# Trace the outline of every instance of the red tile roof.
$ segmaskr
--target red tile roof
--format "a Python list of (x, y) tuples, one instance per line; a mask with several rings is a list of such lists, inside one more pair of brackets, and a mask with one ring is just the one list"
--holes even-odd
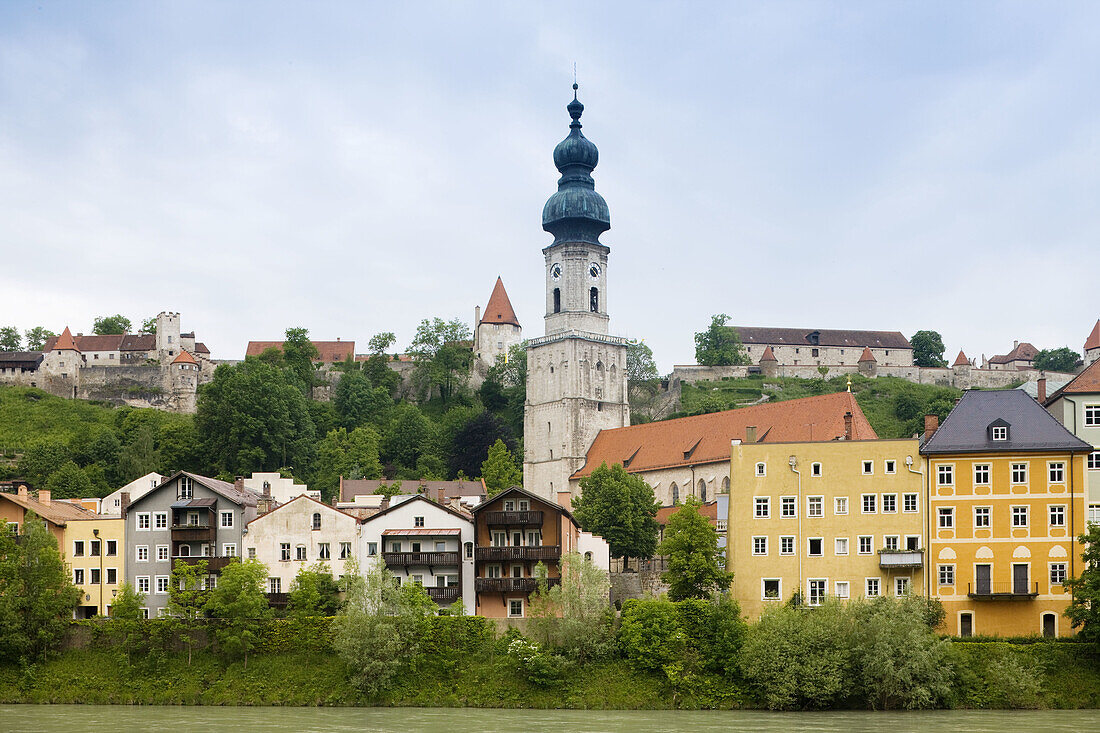
[[(354, 356), (355, 341), (315, 341), (311, 341), (319, 353), (319, 357), (315, 360), (325, 363), (332, 363), (344, 361), (348, 356)], [(246, 350), (246, 356), (259, 356), (270, 347), (282, 350), (284, 341), (249, 341)]]
[[(671, 516), (684, 507), (682, 505), (661, 507), (656, 514), (656, 520), (659, 525), (666, 526)], [(717, 524), (717, 502), (713, 501), (702, 505), (698, 509), (700, 515), (709, 520), (713, 524)]]
[(1009, 354), (992, 356), (989, 360), (990, 363), (1008, 363), (1019, 360), (1028, 361), (1033, 361), (1039, 350), (1032, 344), (1025, 342), (1020, 342)]
[(961, 349), (956, 359), (951, 366), (969, 366), (969, 362), (964, 353)]
[[(898, 331), (874, 331), (753, 327), (734, 326), (744, 344), (771, 344), (778, 345), (860, 347), (911, 349), (911, 343)], [(814, 334), (818, 335), (816, 343), (809, 338)]]
[(858, 360), (858, 362), (877, 362), (871, 351), (869, 347), (865, 347), (862, 354)]
[(499, 275), (480, 322), (485, 323), (511, 324), (517, 326), (521, 326), (514, 311), (504, 287), (502, 280)]
[[(70, 332), (70, 337), (78, 350), (85, 352), (106, 351), (150, 351), (156, 348), (155, 336), (148, 334), (138, 335), (134, 334), (80, 335), (73, 337)], [(62, 337), (54, 337), (46, 341), (43, 347), (43, 351), (64, 348), (56, 345), (61, 342)]]
[(584, 477), (603, 463), (622, 464), (630, 472), (635, 472), (715, 462), (729, 462), (731, 453), (731, 439), (745, 440), (746, 427), (757, 427), (758, 442), (799, 442), (837, 439), (845, 435), (844, 414), (851, 411), (853, 419), (852, 439), (877, 439), (876, 434), (851, 393), (840, 392), (707, 414), (600, 431), (587, 454), (585, 464), (572, 478)]
[(1072, 380), (1054, 393), (1047, 399), (1045, 404), (1049, 405), (1056, 400), (1063, 394), (1100, 393), (1100, 360), (1097, 360), (1081, 372)]
[(152, 351), (156, 349), (156, 336), (152, 334), (126, 334), (122, 341), (120, 348), (121, 351)]
[(1100, 348), (1100, 320), (1097, 320), (1096, 324), (1087, 339), (1084, 345), (1084, 350), (1088, 350)]
[(198, 362), (185, 350), (181, 350), (181, 351), (172, 362), (172, 364), (197, 364)]
[(73, 339), (70, 329), (66, 326), (62, 333), (54, 342), (49, 348), (43, 350), (52, 350), (56, 349), (61, 350), (79, 350)]
[(766, 361), (777, 362), (778, 360), (775, 356), (771, 346), (769, 344), (765, 349), (760, 359), (761, 363)]

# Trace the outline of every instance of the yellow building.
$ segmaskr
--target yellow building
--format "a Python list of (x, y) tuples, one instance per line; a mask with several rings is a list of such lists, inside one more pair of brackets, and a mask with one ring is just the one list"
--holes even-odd
[(940, 598), (947, 612), (946, 631), (959, 635), (1068, 635), (1073, 632), (1063, 614), (1070, 598), (1063, 581), (1081, 572), (1081, 549), (1075, 538), (1085, 529), (1085, 460), (1092, 447), (1063, 428), (1031, 397), (1019, 390), (968, 391), (939, 427), (931, 417), (921, 449), (930, 485), (929, 594)]
[(779, 443), (733, 443), (728, 524), (727, 566), (734, 574), (732, 593), (749, 619), (756, 619), (768, 605), (784, 603), (798, 591), (809, 605), (818, 605), (827, 596), (843, 599), (920, 592), (924, 589), (925, 501), (918, 440), (910, 439)]
[(97, 615), (108, 615), (115, 596), (125, 578), (124, 522), (120, 516), (93, 515), (87, 517), (71, 518), (66, 521), (60, 549), (64, 560), (69, 567), (73, 582), (82, 592), (75, 618), (90, 618)]

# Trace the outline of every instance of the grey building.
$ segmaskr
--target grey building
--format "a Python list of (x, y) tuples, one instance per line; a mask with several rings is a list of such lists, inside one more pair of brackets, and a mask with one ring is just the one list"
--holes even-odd
[(241, 555), (242, 532), (246, 524), (257, 516), (258, 495), (235, 484), (180, 471), (125, 507), (126, 580), (147, 598), (145, 605), (151, 618), (161, 614), (168, 603), (170, 577), (173, 565), (177, 560), (192, 563), (205, 559), (210, 575), (217, 575), (231, 559)]

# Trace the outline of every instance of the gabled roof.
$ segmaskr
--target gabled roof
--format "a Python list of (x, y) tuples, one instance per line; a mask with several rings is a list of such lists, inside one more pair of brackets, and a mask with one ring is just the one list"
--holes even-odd
[[(156, 348), (155, 336), (148, 334), (132, 334), (80, 335), (73, 337), (70, 332), (69, 337), (77, 349), (83, 352), (108, 351), (150, 351)], [(64, 331), (62, 336), (49, 338), (44, 344), (43, 351), (50, 351), (56, 349), (72, 348), (63, 345)]]
[[(487, 492), (483, 480), (431, 481), (421, 479), (417, 480), (399, 480), (401, 493), (420, 493), (438, 502), (442, 499), (450, 499), (473, 496), (485, 496)], [(375, 494), (383, 483), (393, 483), (383, 480), (349, 479), (340, 478), (340, 501), (347, 502), (353, 501), (355, 496)]]
[(44, 357), (43, 352), (0, 352), (0, 369), (5, 368), (19, 368), (31, 370), (37, 369)]
[(165, 486), (181, 476), (187, 476), (197, 483), (220, 495), (224, 498), (240, 506), (257, 506), (259, 497), (253, 492), (246, 489), (240, 490), (232, 483), (183, 471), (179, 471), (174, 474), (162, 480), (158, 486), (132, 501), (130, 505), (130, 509), (156, 493)]
[(869, 347), (865, 347), (858, 361), (859, 362), (877, 362), (871, 351)]
[(574, 525), (579, 526), (569, 509), (543, 497), (537, 495), (518, 486), (514, 486), (500, 492), (477, 506), (473, 507), (472, 511), (475, 516), (481, 511), (491, 504), (496, 503), (497, 501), (510, 495), (517, 495), (540, 503), (560, 512), (569, 518)]
[(50, 340), (54, 342), (53, 345), (47, 344), (48, 348), (44, 348), (44, 350), (79, 350), (72, 336), (70, 329), (66, 326), (61, 335), (55, 339)]
[(301, 494), (265, 513), (260, 515), (248, 522), (246, 526), (268, 517), (276, 513), (280, 510), (291, 505), (300, 500), (306, 500), (335, 513), (341, 514), (357, 521), (358, 517), (327, 504), (305, 494)]
[(361, 523), (365, 524), (371, 522), (380, 517), (384, 516), (400, 507), (409, 505), (414, 502), (422, 501), (427, 503), (434, 508), (448, 513), (467, 522), (472, 522), (472, 517), (445, 505), (434, 501), (423, 495), (417, 495), (405, 500), (395, 503), (391, 503), (389, 507), (361, 520)]
[[(680, 466), (730, 461), (731, 439), (745, 440), (747, 426), (757, 427), (757, 442), (797, 442), (834, 440), (845, 436), (845, 413), (852, 413), (852, 439), (858, 440), (878, 438), (851, 392), (839, 392), (830, 394), (764, 404), (707, 414), (600, 431), (587, 454), (585, 465), (570, 478), (585, 477), (604, 462), (610, 465), (621, 464), (633, 454), (627, 469), (630, 473)], [(689, 456), (684, 453), (694, 446)]]
[(511, 304), (503, 284), (502, 279), (498, 276), (496, 283), (482, 316), (480, 323), (512, 324), (518, 327), (520, 324)]
[(1091, 394), (1100, 393), (1100, 360), (1096, 360), (1069, 382), (1049, 396), (1044, 404), (1049, 405), (1065, 394)]
[(92, 519), (98, 517), (96, 513), (77, 504), (62, 500), (52, 499), (48, 504), (41, 502), (35, 497), (2, 492), (0, 497), (6, 499), (28, 511), (32, 511), (44, 519), (58, 526), (64, 526), (67, 520)]
[(1038, 349), (1032, 344), (1025, 342), (1021, 342), (1014, 347), (1008, 354), (992, 356), (988, 361), (991, 363), (1008, 363), (1019, 360), (1028, 361), (1033, 361), (1035, 357), (1038, 353)]
[(185, 350), (181, 350), (179, 354), (173, 359), (172, 364), (193, 364), (197, 365), (198, 362)]
[[(310, 341), (320, 354), (315, 361), (326, 363), (334, 363), (343, 361), (350, 356), (354, 357), (355, 349), (355, 341)], [(283, 349), (284, 341), (249, 341), (246, 350), (246, 356), (259, 356), (269, 348)], [(197, 343), (195, 352), (199, 351)]]
[(964, 353), (961, 349), (956, 359), (951, 366), (969, 366), (969, 362)]
[(1098, 319), (1084, 345), (1084, 351), (1100, 348), (1100, 319)]
[[(1074, 436), (1033, 398), (1021, 390), (1010, 389), (994, 391), (968, 390), (932, 436), (920, 448), (921, 454), (937, 454), (999, 452), (1077, 451), (1091, 451), (1091, 445)], [(988, 429), (993, 423), (1002, 424), (1007, 423), (1009, 427), (1009, 439), (1004, 441), (992, 441)]]
[[(911, 349), (911, 343), (898, 331), (875, 331), (753, 327), (734, 326), (744, 344), (761, 344), (807, 346), (824, 346)], [(810, 335), (817, 335), (817, 343), (811, 342)]]
[(759, 361), (762, 363), (766, 361), (777, 362), (778, 360), (775, 356), (772, 348), (769, 344), (765, 349)]
[(126, 334), (122, 340), (120, 347), (120, 351), (151, 351), (156, 349), (156, 339), (155, 335), (149, 334)]

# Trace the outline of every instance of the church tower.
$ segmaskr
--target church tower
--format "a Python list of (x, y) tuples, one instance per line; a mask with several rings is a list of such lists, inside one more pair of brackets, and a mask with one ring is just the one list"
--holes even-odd
[(555, 237), (544, 250), (546, 299), (545, 336), (527, 341), (528, 374), (524, 419), (524, 489), (556, 501), (560, 492), (569, 491), (569, 476), (584, 465), (586, 452), (600, 430), (630, 425), (626, 370), (627, 339), (608, 335), (608, 247), (598, 241), (601, 234), (611, 228), (607, 202), (595, 191), (592, 173), (598, 162), (598, 148), (582, 134), (580, 118), (585, 107), (578, 101), (574, 84), (574, 100), (566, 107), (572, 119), (569, 135), (554, 149), (554, 163), (561, 175), (557, 191), (547, 200), (543, 212), (543, 229)]

